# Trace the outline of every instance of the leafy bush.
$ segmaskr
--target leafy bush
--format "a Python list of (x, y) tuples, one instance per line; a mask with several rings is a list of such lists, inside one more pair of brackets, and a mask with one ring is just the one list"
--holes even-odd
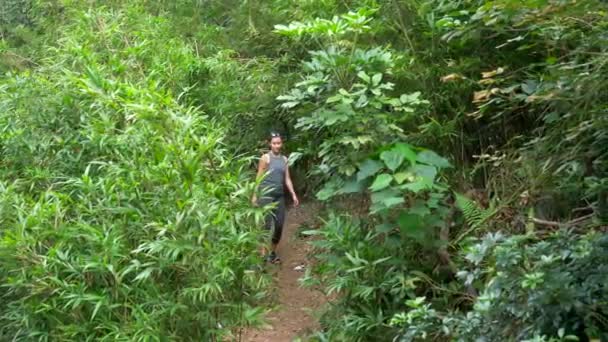
[(458, 275), (467, 285), (475, 285), (481, 291), (470, 312), (441, 313), (432, 309), (430, 304), (424, 304), (424, 297), (407, 302), (411, 311), (395, 316), (392, 321), (393, 325), (403, 327), (401, 341), (428, 340), (432, 337), (437, 340), (451, 339), (460, 341), (485, 340), (531, 341), (583, 340), (590, 338), (607, 338), (608, 320), (607, 290), (604, 286), (608, 280), (607, 257), (608, 238), (603, 234), (593, 232), (580, 237), (568, 231), (559, 231), (541, 240), (531, 236), (517, 236), (505, 237), (500, 234), (491, 234), (468, 248), (465, 257), (471, 267), (467, 270), (460, 271)]
[(379, 147), (392, 142), (397, 138), (403, 137), (403, 130), (397, 125), (405, 123), (414, 116), (416, 109), (428, 102), (420, 98), (420, 93), (403, 94), (398, 97), (390, 96), (395, 86), (389, 80), (394, 64), (393, 56), (388, 49), (376, 48), (364, 48), (359, 42), (360, 37), (370, 30), (371, 15), (375, 11), (362, 9), (329, 20), (319, 19), (304, 23), (294, 22), (287, 26), (277, 24), (277, 32), (284, 35), (298, 37), (310, 35), (318, 39), (320, 50), (311, 52), (312, 59), (303, 64), (304, 79), (286, 94), (278, 97), (282, 107), (299, 114), (294, 127), (301, 130), (307, 144), (300, 152), (316, 161), (317, 166), (310, 171), (325, 180), (332, 176), (339, 177), (350, 176), (356, 172), (356, 164)]
[(405, 300), (415, 295), (421, 288), (417, 283), (426, 280), (425, 271), (430, 272), (437, 261), (434, 251), (443, 245), (438, 238), (440, 230), (444, 228), (449, 209), (445, 202), (445, 188), (437, 180), (438, 171), (450, 165), (447, 161), (429, 150), (418, 151), (407, 144), (398, 143), (379, 154), (379, 159), (370, 158), (362, 162), (356, 175), (342, 183), (331, 182), (319, 193), (327, 199), (354, 193), (369, 194), (371, 204), (368, 215), (355, 222), (347, 217), (333, 216), (322, 229), (305, 232), (312, 235), (318, 235), (322, 238), (311, 243), (320, 250), (315, 255), (317, 265), (304, 281), (308, 285), (323, 285), (328, 294), (336, 293), (338, 298), (324, 319), (326, 332), (318, 334), (321, 339), (362, 341), (375, 339), (388, 340), (397, 333), (388, 326), (388, 321)]
[[(590, 108), (584, 113), (576, 107), (581, 98), (568, 95), (567, 79), (582, 89), (603, 79), (597, 72), (605, 66), (603, 53), (594, 58), (604, 22), (600, 5), (581, 3), (571, 7), (561, 4), (472, 1), (468, 2), (428, 1), (413, 10), (418, 12), (419, 51), (414, 50), (415, 44), (410, 41), (410, 50), (401, 55), (425, 69), (421, 72), (401, 70), (392, 78), (417, 76), (426, 72), (434, 57), (439, 63), (450, 62), (432, 82), (441, 82), (441, 90), (457, 88), (454, 93), (424, 94), (432, 100), (430, 115), (414, 106), (428, 103), (418, 93), (392, 98), (393, 84), (382, 86), (396, 68), (394, 54), (374, 46), (363, 48), (359, 39), (372, 30), (371, 11), (362, 10), (335, 17), (331, 20), (319, 19), (277, 27), (278, 32), (294, 37), (311, 36), (322, 46), (305, 65), (306, 77), (289, 93), (280, 97), (283, 107), (297, 114), (296, 126), (315, 135), (304, 139), (311, 142), (304, 155), (317, 154), (317, 172), (326, 182), (316, 197), (323, 200), (341, 200), (348, 194), (369, 195), (369, 215), (354, 223), (342, 217), (331, 219), (322, 230), (311, 232), (323, 237), (314, 243), (320, 250), (317, 257), (321, 264), (306, 281), (340, 293), (334, 309), (329, 313), (320, 340), (391, 340), (386, 315), (397, 307), (390, 299), (405, 300), (413, 293), (430, 293), (436, 312), (412, 296), (409, 300), (411, 311), (399, 317), (413, 330), (403, 334), (403, 339), (454, 336), (463, 340), (491, 336), (490, 340), (510, 336), (514, 339), (547, 337), (566, 338), (567, 334), (580, 334), (577, 325), (586, 322), (595, 336), (599, 325), (567, 311), (562, 325), (549, 327), (543, 320), (560, 310), (543, 307), (530, 311), (521, 331), (519, 316), (492, 318), (516, 325), (495, 331), (474, 332), (477, 321), (482, 329), (499, 329), (493, 320), (486, 321), (469, 313), (466, 319), (445, 318), (453, 322), (470, 321), (458, 334), (436, 330), (440, 312), (459, 307), (458, 301), (476, 300), (471, 284), (456, 285), (447, 277), (428, 276), (437, 262), (434, 251), (447, 257), (450, 271), (458, 270), (446, 251), (449, 246), (452, 221), (449, 206), (462, 210), (469, 229), (452, 229), (459, 233), (456, 242), (498, 224), (484, 225), (513, 202), (518, 193), (512, 179), (521, 179), (532, 202), (521, 201), (522, 206), (533, 205), (546, 188), (559, 190), (569, 203), (559, 210), (559, 217), (571, 217), (573, 206), (588, 205), (581, 210), (596, 210), (601, 215), (607, 202), (604, 190), (603, 149), (591, 149), (583, 158), (582, 149), (593, 145), (589, 139), (603, 141), (602, 96), (590, 99), (581, 108)], [(415, 148), (403, 141), (431, 142), (444, 147), (446, 141), (436, 141), (446, 135), (451, 143), (455, 134), (435, 135), (437, 124), (451, 129), (460, 124), (462, 141), (449, 147), (460, 147), (461, 162), (467, 163), (466, 146), (472, 140), (481, 163), (471, 174), (483, 169), (486, 177), (483, 181), (496, 196), (489, 208), (484, 208), (458, 194), (453, 205), (447, 202), (448, 187), (436, 180), (438, 170), (449, 165), (435, 153)], [(548, 37), (558, 24), (577, 32), (574, 36), (562, 36), (567, 43), (560, 59), (550, 57), (561, 50)], [(391, 283), (395, 272), (420, 280), (417, 286)], [(497, 310), (509, 310), (507, 303), (511, 298), (503, 291), (497, 296)], [(529, 54), (539, 46), (547, 47), (547, 55)], [(514, 45), (519, 47), (496, 56), (495, 50)], [(594, 289), (580, 288), (580, 296), (593, 295)], [(573, 15), (591, 20), (587, 28)], [(408, 40), (408, 33), (402, 21), (397, 23)], [(585, 37), (581, 43), (569, 40), (576, 35)], [(469, 57), (469, 49), (478, 50), (479, 56)], [(586, 271), (581, 270), (573, 283), (577, 283)], [(576, 64), (585, 70), (573, 75)], [(357, 274), (360, 269), (370, 270), (366, 276)], [(508, 149), (510, 165), (501, 150)], [(422, 260), (412, 249), (422, 252), (426, 258)], [(523, 244), (514, 249), (526, 254)], [(409, 107), (404, 113), (399, 111), (400, 105)], [(566, 151), (560, 148), (568, 136)], [(514, 210), (535, 211), (528, 208), (508, 208)], [(576, 239), (576, 234), (569, 233), (565, 238)], [(357, 59), (362, 55), (370, 56), (369, 60)], [(547, 13), (560, 13), (555, 19)], [(434, 39), (441, 33), (443, 42)], [(528, 281), (539, 280), (530, 274)], [(549, 112), (554, 119), (545, 120)], [(586, 129), (591, 135), (580, 135)], [(514, 273), (508, 279), (518, 279)]]

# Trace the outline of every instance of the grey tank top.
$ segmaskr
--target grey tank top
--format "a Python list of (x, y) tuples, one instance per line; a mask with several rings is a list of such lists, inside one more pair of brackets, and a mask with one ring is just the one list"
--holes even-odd
[(267, 170), (266, 175), (264, 179), (261, 184), (262, 187), (269, 190), (271, 194), (276, 195), (283, 194), (284, 190), (284, 186), (286, 165), (286, 158), (282, 155), (273, 155), (273, 153), (267, 153), (269, 161)]

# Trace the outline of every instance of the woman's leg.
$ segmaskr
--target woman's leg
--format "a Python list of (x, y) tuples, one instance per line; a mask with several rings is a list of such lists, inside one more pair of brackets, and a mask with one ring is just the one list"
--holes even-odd
[[(273, 209), (267, 213), (264, 219), (264, 229), (268, 231), (272, 234), (273, 224), (275, 220), (274, 217), (274, 213), (275, 209)], [(273, 202), (273, 198), (268, 195), (264, 195), (263, 197), (259, 198), (258, 202), (258, 206), (262, 207), (268, 205)], [(268, 247), (267, 243), (263, 243), (260, 248), (260, 253), (262, 257), (266, 257), (268, 253)]]
[(281, 238), (285, 219), (285, 213), (286, 209), (285, 204), (285, 200), (283, 196), (280, 196), (273, 199), (276, 205), (275, 209), (273, 211), (273, 218), (274, 228), (272, 236), (272, 251), (276, 253), (276, 248)]

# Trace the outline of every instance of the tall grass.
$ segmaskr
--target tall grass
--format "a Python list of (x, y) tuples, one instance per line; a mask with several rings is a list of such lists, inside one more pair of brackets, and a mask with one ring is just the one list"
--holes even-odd
[(111, 341), (212, 340), (231, 335), (237, 337), (240, 326), (257, 323), (262, 310), (253, 305), (265, 296), (266, 277), (249, 270), (258, 262), (255, 248), (261, 236), (256, 227), (262, 212), (249, 206), (249, 194), (252, 188), (246, 162), (232, 159), (222, 143), (224, 132), (198, 109), (178, 101), (191, 69), (198, 62), (191, 46), (172, 36), (171, 29), (163, 19), (145, 14), (137, 6), (120, 9), (72, 10), (60, 40), (50, 44), (38, 69), (5, 75), (0, 81), (1, 172), (0, 239), (0, 336), (17, 340), (64, 341), (106, 340)]

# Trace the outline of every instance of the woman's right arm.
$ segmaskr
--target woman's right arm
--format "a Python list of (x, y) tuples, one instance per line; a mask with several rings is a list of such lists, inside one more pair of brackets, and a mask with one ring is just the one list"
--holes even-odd
[[(264, 174), (266, 170), (267, 166), (267, 163), (264, 157), (264, 155), (262, 155), (259, 160), (257, 173), (256, 177), (256, 181), (260, 179)], [(252, 197), (252, 204), (255, 205), (257, 204), (257, 198), (256, 193), (255, 191)]]

